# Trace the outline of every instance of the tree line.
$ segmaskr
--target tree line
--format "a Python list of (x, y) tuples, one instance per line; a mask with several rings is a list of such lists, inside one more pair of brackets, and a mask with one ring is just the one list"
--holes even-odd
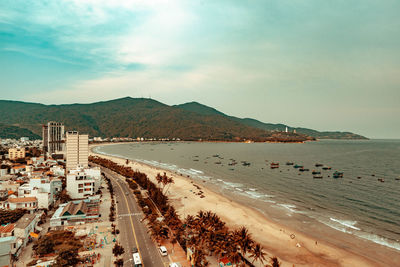
[[(210, 211), (200, 211), (194, 216), (189, 214), (182, 222), (174, 207), (170, 204), (166, 195), (170, 186), (173, 182), (173, 178), (166, 175), (157, 174), (156, 179), (158, 186), (149, 179), (146, 174), (104, 158), (92, 156), (88, 158), (92, 162), (107, 168), (125, 177), (128, 184), (134, 192), (140, 206), (145, 214), (146, 218), (149, 223), (149, 231), (153, 239), (160, 242), (164, 240), (169, 240), (173, 245), (178, 243), (185, 252), (189, 248), (192, 252), (194, 266), (210, 266), (206, 256), (215, 256), (219, 258), (227, 257), (230, 262), (238, 266), (254, 266), (254, 262), (259, 261), (263, 263), (267, 261), (267, 255), (264, 251), (262, 245), (255, 241), (245, 226), (233, 230), (226, 226), (226, 224), (217, 214)], [(267, 267), (271, 266), (276, 267), (280, 265), (277, 257), (269, 257)], [(139, 187), (148, 192), (148, 198), (143, 197)], [(164, 218), (159, 220), (158, 210)], [(153, 207), (153, 202), (156, 207)]]

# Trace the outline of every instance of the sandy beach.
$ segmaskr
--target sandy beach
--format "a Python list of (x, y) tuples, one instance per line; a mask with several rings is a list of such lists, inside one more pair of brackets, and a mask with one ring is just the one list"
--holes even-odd
[[(365, 246), (369, 242), (362, 242), (356, 246), (346, 248), (346, 244), (341, 248), (332, 245), (325, 241), (317, 240), (304, 234), (270, 220), (263, 214), (256, 210), (233, 201), (228, 198), (209, 189), (204, 184), (190, 180), (191, 179), (169, 171), (160, 169), (130, 160), (129, 166), (136, 170), (147, 174), (150, 179), (155, 182), (155, 176), (159, 173), (165, 172), (174, 178), (174, 183), (170, 188), (168, 192), (168, 196), (171, 202), (182, 217), (190, 214), (194, 215), (201, 210), (210, 210), (217, 213), (227, 224), (230, 228), (236, 228), (242, 225), (247, 227), (255, 240), (262, 244), (268, 256), (277, 256), (283, 265), (280, 266), (395, 266), (399, 257), (396, 252), (382, 248), (377, 250), (372, 247)], [(91, 155), (110, 159), (120, 164), (126, 164), (126, 159), (101, 154), (97, 154), (91, 151)], [(198, 194), (200, 190), (205, 197), (201, 199)], [(97, 145), (91, 145), (91, 150)]]

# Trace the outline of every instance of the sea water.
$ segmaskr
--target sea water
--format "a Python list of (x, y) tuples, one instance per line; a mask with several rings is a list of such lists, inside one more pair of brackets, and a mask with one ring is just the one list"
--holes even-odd
[[(134, 143), (95, 147), (96, 152), (127, 158), (182, 174), (200, 182), (205, 181), (215, 190), (229, 197), (236, 199), (265, 213), (271, 218), (282, 223), (302, 222), (301, 230), (307, 233), (314, 231), (313, 224), (316, 221), (332, 228), (400, 251), (400, 157), (400, 140), (376, 140), (354, 141), (324, 140), (299, 144), (267, 143), (207, 143), (187, 142), (165, 143)], [(286, 162), (302, 165), (311, 171), (301, 172), (292, 166), (287, 166)], [(320, 171), (324, 179), (313, 179), (312, 170)], [(336, 179), (332, 177), (334, 171), (344, 172), (343, 178)], [(331, 167), (331, 170), (324, 170), (320, 167), (314, 167), (317, 162)], [(270, 169), (270, 162), (279, 162), (281, 166), (277, 169)], [(251, 163), (245, 167), (241, 161)], [(381, 177), (385, 182), (377, 181)]]

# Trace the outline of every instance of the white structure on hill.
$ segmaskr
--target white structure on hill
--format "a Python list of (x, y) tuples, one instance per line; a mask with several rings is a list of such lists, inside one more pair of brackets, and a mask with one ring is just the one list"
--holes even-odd
[(88, 167), (88, 158), (89, 154), (88, 139), (88, 135), (81, 135), (75, 131), (69, 131), (66, 135), (66, 168), (67, 172), (72, 169), (80, 167)]

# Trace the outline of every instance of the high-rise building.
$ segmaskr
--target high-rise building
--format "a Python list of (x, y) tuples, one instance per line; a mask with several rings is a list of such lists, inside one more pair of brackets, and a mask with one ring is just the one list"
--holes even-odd
[(64, 149), (64, 126), (62, 123), (56, 122), (48, 122), (47, 125), (43, 125), (42, 131), (43, 139), (43, 150), (45, 154), (46, 152), (50, 155), (54, 154), (63, 153)]
[(72, 169), (77, 169), (75, 168), (81, 167), (85, 168), (88, 167), (88, 158), (89, 154), (88, 139), (88, 135), (81, 135), (76, 131), (70, 131), (66, 133), (66, 168), (67, 172)]

